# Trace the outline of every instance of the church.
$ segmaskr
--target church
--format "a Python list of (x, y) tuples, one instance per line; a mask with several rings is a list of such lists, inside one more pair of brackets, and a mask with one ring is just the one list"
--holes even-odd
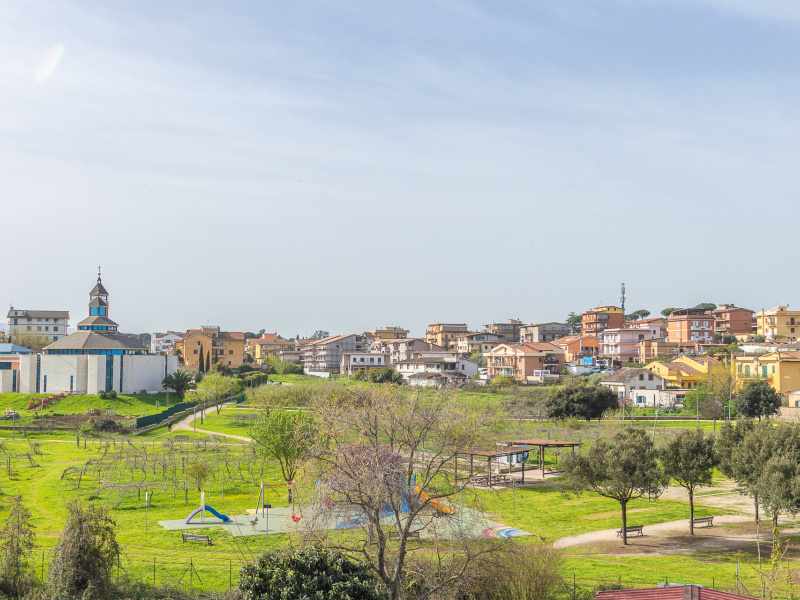
[(125, 394), (162, 391), (162, 378), (178, 369), (177, 356), (155, 355), (149, 354), (148, 349), (135, 339), (118, 332), (118, 324), (109, 318), (109, 294), (103, 285), (98, 271), (97, 283), (89, 293), (88, 316), (78, 324), (78, 331), (45, 347), (42, 354), (20, 356), (19, 364), (20, 372), (15, 392), (34, 394), (41, 393), (96, 394), (102, 391), (114, 391)]

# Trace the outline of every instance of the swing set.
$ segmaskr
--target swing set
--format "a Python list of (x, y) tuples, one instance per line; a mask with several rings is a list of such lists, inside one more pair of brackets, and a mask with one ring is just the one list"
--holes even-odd
[[(292, 504), (292, 509), (291, 518), (294, 523), (299, 523), (302, 518), (302, 513), (300, 507), (300, 503), (295, 482), (275, 484), (266, 484), (261, 481), (260, 492), (256, 507), (256, 514), (260, 509), (263, 517), (266, 503), (266, 496), (267, 488), (281, 488), (285, 486), (288, 494), (291, 498)], [(295, 499), (297, 499), (297, 514), (295, 511)], [(282, 497), (279, 491), (275, 491), (280, 499)]]

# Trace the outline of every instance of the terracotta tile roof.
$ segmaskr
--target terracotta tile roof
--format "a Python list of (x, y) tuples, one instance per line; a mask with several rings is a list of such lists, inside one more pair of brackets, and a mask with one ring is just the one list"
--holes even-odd
[(650, 373), (650, 371), (644, 368), (628, 367), (623, 367), (623, 368), (607, 376), (601, 380), (601, 383), (624, 383), (628, 380), (637, 376), (641, 373)]
[(594, 600), (717, 600), (740, 600), (753, 598), (749, 596), (745, 596), (695, 585), (672, 585), (658, 588), (613, 590), (597, 592)]

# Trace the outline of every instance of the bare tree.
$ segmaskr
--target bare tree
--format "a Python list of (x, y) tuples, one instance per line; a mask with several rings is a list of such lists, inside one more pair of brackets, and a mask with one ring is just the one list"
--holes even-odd
[[(361, 557), (374, 571), (391, 599), (401, 598), (406, 580), (416, 580), (414, 598), (434, 597), (455, 584), (478, 555), (496, 549), (503, 544), (474, 544), (478, 515), (473, 511), (457, 509), (455, 503), (466, 491), (465, 462), (461, 466), (461, 478), (457, 476), (456, 456), (489, 441), (487, 437), (497, 429), (496, 417), (460, 406), (451, 394), (422, 395), (405, 393), (395, 388), (351, 388), (346, 396), (325, 395), (317, 399), (315, 408), (319, 433), (306, 476), (318, 483), (317, 495), (304, 508), (303, 531), (312, 539), (326, 538), (326, 545)], [(420, 535), (431, 542), (424, 546), (424, 556), (416, 557), (419, 546), (408, 541)]]

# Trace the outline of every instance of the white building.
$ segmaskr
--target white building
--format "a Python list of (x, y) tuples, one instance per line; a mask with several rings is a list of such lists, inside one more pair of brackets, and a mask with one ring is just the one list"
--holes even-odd
[(16, 309), (12, 306), (8, 313), (8, 335), (32, 335), (43, 336), (47, 342), (54, 342), (66, 337), (70, 312), (66, 311), (31, 310)]
[(625, 367), (607, 376), (600, 381), (601, 385), (614, 391), (622, 402), (639, 406), (670, 406), (675, 403), (675, 392), (667, 392), (667, 382), (659, 375), (643, 368)]
[(20, 355), (17, 392), (31, 394), (48, 393), (96, 394), (101, 391), (115, 391), (119, 393), (132, 393), (161, 391), (163, 378), (178, 369), (177, 356), (158, 356), (148, 354), (147, 348), (136, 340), (118, 332), (118, 325), (109, 318), (108, 292), (104, 288), (98, 275), (97, 283), (90, 293), (89, 316), (78, 324), (78, 331), (47, 346), (43, 354)]
[(174, 353), (174, 341), (184, 340), (184, 334), (171, 331), (166, 332), (168, 333), (155, 333), (151, 334), (150, 352), (154, 354), (168, 354), (170, 355)]
[(390, 357), (388, 353), (383, 354), (368, 352), (357, 352), (353, 353), (343, 353), (340, 362), (340, 373), (345, 374), (353, 374), (360, 370), (366, 370), (387, 367), (391, 365)]
[(478, 364), (474, 361), (452, 355), (438, 354), (440, 355), (426, 354), (419, 357), (393, 363), (393, 367), (406, 380), (424, 373), (433, 374), (460, 375), (467, 379), (478, 374)]

